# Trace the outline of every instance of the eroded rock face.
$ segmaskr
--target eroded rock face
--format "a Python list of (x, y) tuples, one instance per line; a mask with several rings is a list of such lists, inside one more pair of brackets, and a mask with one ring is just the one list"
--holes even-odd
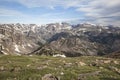
[[(23, 54), (27, 54), (34, 50), (38, 48), (38, 46), (31, 37), (27, 36), (30, 31), (31, 31), (30, 27), (26, 25), (14, 24), (4, 24), (0, 25), (0, 48), (1, 46), (0, 51), (2, 54), (15, 54), (19, 55)], [(27, 30), (28, 32), (28, 33), (26, 32)]]
[(0, 53), (3, 54), (15, 54), (19, 55), (24, 54), (28, 54), (32, 52), (33, 52), (41, 46), (39, 45), (45, 44), (48, 40), (50, 38), (57, 33), (58, 33), (65, 30), (70, 30), (71, 28), (71, 26), (67, 24), (63, 23), (59, 24), (60, 23), (48, 24), (44, 25), (28, 24), (21, 24), (17, 23), (19, 24), (0, 24)]

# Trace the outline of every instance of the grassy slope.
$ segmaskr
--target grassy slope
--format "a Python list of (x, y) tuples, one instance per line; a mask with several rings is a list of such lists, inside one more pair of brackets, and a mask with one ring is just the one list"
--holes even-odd
[[(50, 73), (58, 77), (60, 77), (60, 80), (77, 80), (79, 75), (81, 74), (90, 73), (97, 71), (100, 71), (99, 75), (89, 76), (90, 75), (85, 76), (82, 80), (116, 80), (120, 80), (120, 74), (116, 71), (113, 69), (109, 67), (111, 67), (118, 68), (116, 69), (120, 70), (120, 59), (111, 59), (100, 57), (85, 56), (72, 58), (64, 58), (56, 57), (58, 58), (47, 56), (48, 57), (44, 56), (12, 56), (0, 55), (0, 80), (41, 80), (41, 77), (45, 75)], [(83, 65), (81, 64), (80, 63), (80, 62), (84, 63)], [(108, 62), (105, 63), (104, 61), (108, 61)], [(109, 61), (110, 60), (110, 63)], [(114, 62), (115, 61), (117, 62)]]

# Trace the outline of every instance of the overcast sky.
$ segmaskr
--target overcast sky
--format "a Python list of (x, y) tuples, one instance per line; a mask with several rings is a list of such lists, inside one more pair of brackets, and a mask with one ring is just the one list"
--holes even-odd
[(56, 22), (69, 21), (70, 21), (89, 22), (97, 24), (105, 24), (120, 25), (120, 0), (0, 0), (0, 23), (28, 23), (43, 24)]

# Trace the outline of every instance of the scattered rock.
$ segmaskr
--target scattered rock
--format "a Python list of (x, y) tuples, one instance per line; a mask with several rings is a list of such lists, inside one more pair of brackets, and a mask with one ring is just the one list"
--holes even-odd
[(105, 60), (104, 63), (106, 64), (111, 63), (111, 60)]
[(42, 80), (60, 80), (58, 77), (54, 76), (51, 74), (45, 74), (42, 78)]
[(29, 64), (25, 66), (29, 67), (32, 66), (30, 65), (32, 64)]
[(66, 63), (66, 61), (64, 60), (61, 62)]
[(61, 68), (63, 67), (59, 65), (58, 67)]
[(116, 72), (120, 74), (120, 69)]
[(11, 72), (15, 72), (13, 71), (17, 72), (21, 70), (21, 67), (13, 67), (10, 71)]
[(72, 63), (64, 63), (65, 67), (71, 67), (72, 65)]
[(62, 72), (59, 74), (64, 75), (64, 73)]
[(93, 62), (88, 65), (91, 66), (99, 67), (98, 63), (94, 62)]
[(85, 63), (80, 61), (78, 65), (83, 66), (87, 65)]
[(114, 64), (119, 64), (119, 62), (117, 61), (113, 61)]
[(8, 63), (13, 63), (10, 61), (8, 61)]
[(36, 68), (39, 70), (41, 70), (48, 67), (49, 66), (41, 66)]
[(103, 69), (103, 67), (99, 67), (99, 69)]
[(44, 68), (41, 67), (37, 67), (38, 70), (42, 70)]
[(0, 69), (0, 71), (4, 71), (5, 70), (4, 66), (1, 66)]
[(30, 55), (28, 56), (32, 56), (34, 55)]
[(109, 66), (109, 70), (110, 68), (111, 70), (116, 72), (116, 73), (120, 74), (120, 69), (118, 69), (118, 68), (113, 66)]
[(99, 62), (99, 60), (97, 59), (94, 61)]
[(15, 67), (14, 71), (15, 69), (15, 71), (19, 71), (23, 68), (19, 67)]
[(86, 77), (89, 76), (95, 76), (100, 74), (100, 71), (97, 71), (89, 73), (79, 74), (78, 79), (79, 80), (86, 80)]

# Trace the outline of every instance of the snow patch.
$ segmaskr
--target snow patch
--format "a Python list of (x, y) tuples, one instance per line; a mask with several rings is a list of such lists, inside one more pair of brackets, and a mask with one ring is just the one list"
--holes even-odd
[(105, 29), (110, 29), (107, 27), (102, 27)]
[(3, 51), (1, 51), (4, 55), (8, 55), (9, 54)]
[(27, 45), (30, 47), (32, 47), (32, 45), (30, 44)]
[(71, 26), (67, 26), (62, 29), (66, 29), (71, 30), (73, 28)]
[(88, 29), (84, 28), (80, 28), (79, 31), (86, 31)]
[(25, 49), (25, 46), (23, 44), (22, 47), (23, 48)]
[(103, 29), (99, 29), (99, 32), (103, 31), (101, 30)]
[(15, 45), (15, 51), (20, 52), (19, 47), (18, 49), (18, 45)]
[(53, 55), (53, 57), (65, 57), (63, 58), (67, 57), (63, 54), (55, 54), (57, 55)]
[(35, 30), (36, 26), (33, 26), (32, 29), (32, 30), (35, 34)]

